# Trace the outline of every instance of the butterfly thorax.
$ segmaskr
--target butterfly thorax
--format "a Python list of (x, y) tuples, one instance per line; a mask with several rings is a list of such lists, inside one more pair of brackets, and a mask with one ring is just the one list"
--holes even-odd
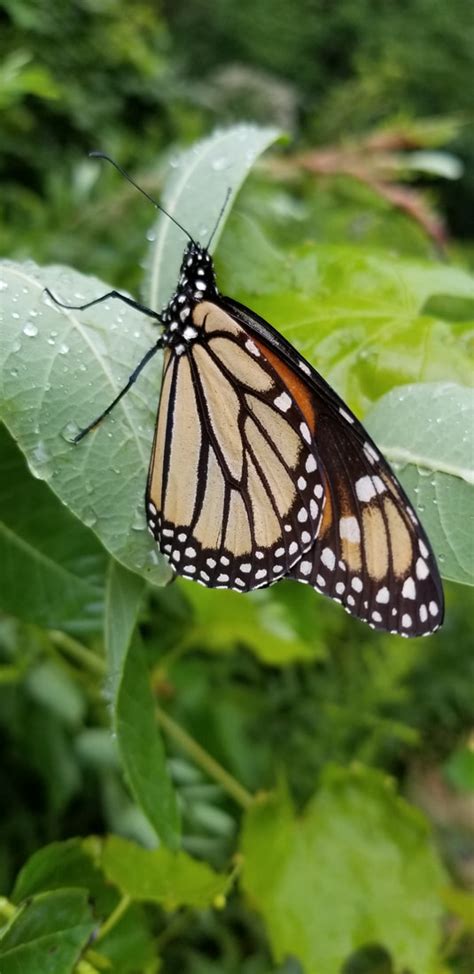
[(190, 343), (194, 342), (198, 336), (198, 332), (193, 324), (192, 317), (193, 311), (197, 304), (204, 300), (212, 300), (218, 295), (212, 258), (206, 249), (199, 244), (191, 241), (184, 251), (177, 288), (161, 315), (164, 328), (163, 338), (164, 344), (174, 348), (176, 352), (182, 353)]

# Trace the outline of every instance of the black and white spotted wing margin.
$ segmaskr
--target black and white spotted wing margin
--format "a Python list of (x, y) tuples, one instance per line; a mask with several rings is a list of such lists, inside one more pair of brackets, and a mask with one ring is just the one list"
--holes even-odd
[(365, 439), (363, 449), (347, 428), (349, 420), (343, 417), (339, 423), (332, 417), (323, 413), (320, 417), (320, 432), (327, 497), (327, 503), (318, 537), (313, 547), (289, 572), (289, 576), (310, 584), (318, 591), (341, 603), (347, 611), (374, 627), (407, 636), (427, 635), (439, 628), (443, 618), (443, 593), (434, 557), (427, 538), (414, 511), (392, 473), (369, 439)]
[(148, 525), (160, 548), (177, 572), (209, 587), (232, 588), (242, 592), (268, 585), (288, 574), (295, 562), (313, 545), (321, 523), (324, 493), (310, 428), (282, 376), (243, 329), (215, 303), (203, 301), (194, 308), (192, 318), (193, 340), (181, 349), (166, 351), (163, 383), (147, 489)]

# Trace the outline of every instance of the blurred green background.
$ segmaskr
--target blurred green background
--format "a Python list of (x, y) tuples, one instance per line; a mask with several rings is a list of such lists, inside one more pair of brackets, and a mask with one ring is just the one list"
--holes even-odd
[[(252, 252), (286, 252), (304, 242), (369, 247), (387, 258), (392, 254), (470, 266), (473, 257), (474, 161), (472, 102), (474, 20), (471, 0), (383, 2), (375, 0), (211, 0), (125, 3), (109, 0), (0, 0), (0, 254), (11, 259), (66, 264), (139, 294), (151, 214), (143, 200), (112, 171), (87, 159), (89, 149), (107, 150), (157, 197), (174, 153), (217, 128), (244, 119), (277, 126), (289, 134), (286, 145), (263, 161), (242, 190), (235, 211), (259, 228)], [(157, 698), (187, 730), (250, 791), (272, 788), (279, 779), (287, 780), (297, 808), (304, 807), (332, 763), (345, 767), (357, 761), (394, 776), (401, 792), (429, 818), (446, 872), (446, 917), (441, 926), (436, 965), (420, 974), (471, 974), (474, 944), (466, 894), (474, 879), (473, 686), (473, 605), (468, 588), (447, 583), (448, 622), (438, 636), (413, 643), (374, 634), (302, 587), (286, 583), (254, 600), (255, 626), (251, 637), (228, 602), (179, 583), (149, 595), (139, 624)], [(72, 660), (61, 634), (7, 615), (0, 618), (0, 892), (7, 896), (25, 859), (47, 843), (111, 830), (149, 844), (148, 827), (123, 783), (108, 729), (108, 700), (95, 676)], [(165, 972), (184, 974), (301, 972), (298, 959), (275, 961), (272, 936), (242, 894), (233, 894), (223, 912), (182, 910), (171, 918), (152, 909), (123, 930), (124, 953), (110, 951), (113, 972), (155, 972), (160, 954)], [(183, 810), (186, 850), (224, 870), (235, 848), (239, 820), (231, 801), (171, 743), (170, 766)], [(382, 947), (349, 950), (344, 974), (385, 974), (399, 969)], [(216, 264), (238, 298), (239, 262), (231, 266), (237, 223), (225, 236)], [(88, 649), (101, 653), (100, 627), (89, 622), (81, 635)], [(10, 458), (11, 444), (2, 437), (2, 455)], [(467, 302), (459, 313), (463, 321), (473, 313)]]

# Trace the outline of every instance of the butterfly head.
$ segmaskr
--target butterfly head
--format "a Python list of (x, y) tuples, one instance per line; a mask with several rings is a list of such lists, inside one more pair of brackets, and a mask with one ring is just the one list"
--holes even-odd
[(187, 245), (183, 255), (178, 283), (175, 292), (163, 312), (161, 317), (165, 327), (164, 343), (181, 349), (183, 339), (185, 344), (194, 339), (194, 329), (189, 325), (193, 310), (196, 304), (204, 300), (212, 300), (217, 294), (213, 262), (207, 248), (196, 242), (190, 241)]
[(197, 301), (208, 298), (216, 293), (215, 276), (212, 258), (206, 247), (197, 242), (191, 241), (186, 246), (181, 264), (178, 291), (184, 291), (192, 300)]

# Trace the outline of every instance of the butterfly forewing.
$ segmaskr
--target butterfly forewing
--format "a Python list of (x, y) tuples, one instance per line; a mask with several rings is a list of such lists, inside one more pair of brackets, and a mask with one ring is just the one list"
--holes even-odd
[(267, 348), (255, 341), (232, 317), (212, 302), (202, 301), (193, 311), (191, 328), (195, 330), (194, 340), (181, 353), (167, 352), (161, 399), (147, 489), (148, 525), (177, 572), (211, 587), (233, 588), (245, 591), (270, 584), (285, 575), (316, 539), (323, 511), (324, 493), (322, 477), (314, 447), (314, 411), (299, 378), (289, 369), (283, 374)]
[(270, 341), (276, 358), (303, 375), (315, 418), (315, 444), (323, 477), (325, 505), (322, 522), (314, 546), (288, 571), (288, 577), (310, 584), (318, 591), (341, 603), (347, 611), (377, 628), (408, 636), (424, 635), (436, 631), (443, 619), (444, 606), (442, 586), (434, 556), (423, 528), (396, 477), (358, 420), (325, 381), (278, 332), (243, 306), (229, 300), (228, 304), (238, 321), (253, 331), (255, 341)]

